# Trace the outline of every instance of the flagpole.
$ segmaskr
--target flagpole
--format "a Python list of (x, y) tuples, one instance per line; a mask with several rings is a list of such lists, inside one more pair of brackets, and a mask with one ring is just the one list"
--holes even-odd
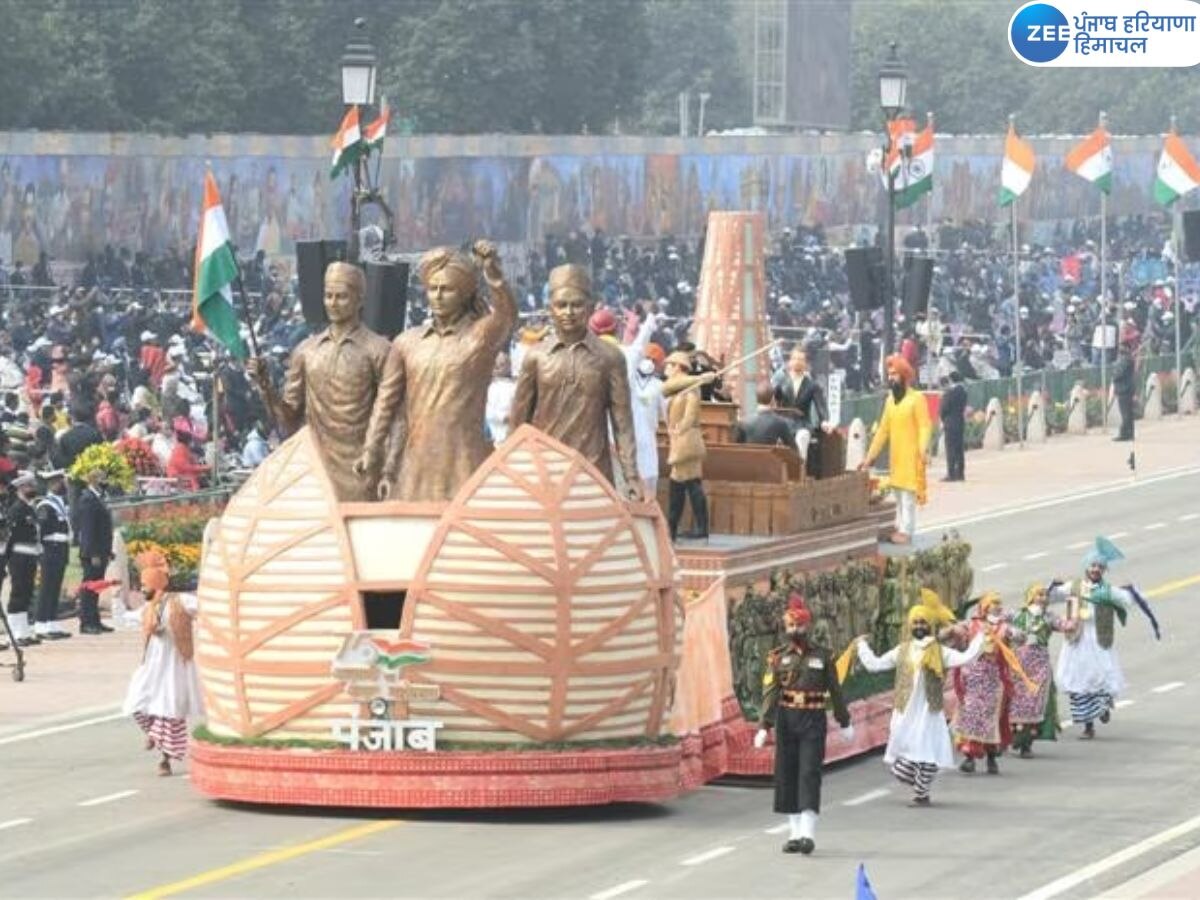
[[(1019, 445), (1023, 450), (1025, 439), (1023, 399), (1023, 360), (1020, 315), (1019, 274), (1019, 248), (1016, 213), (1018, 198), (1014, 197), (1010, 205), (1010, 214), (1012, 246), (1013, 294), (1014, 336), (1015, 344), (1015, 368), (1017, 395), (1016, 410)], [(1009, 129), (1015, 129), (1015, 114), (1009, 114)]]
[[(1100, 363), (1102, 419), (1102, 433), (1107, 433), (1108, 417), (1107, 352), (1107, 194), (1103, 189), (1101, 193), (1100, 272), (1101, 333), (1101, 350)], [(1102, 110), (1099, 114), (1099, 127), (1103, 129), (1106, 125), (1106, 114)]]
[[(1182, 221), (1182, 214), (1178, 197), (1172, 205), (1172, 230), (1171, 237), (1173, 254), (1173, 295), (1171, 309), (1174, 321), (1175, 361), (1175, 377), (1177, 404), (1177, 416), (1182, 418), (1183, 414), (1180, 393), (1182, 386), (1181, 308), (1180, 273), (1182, 265), (1180, 242), (1180, 236)], [(1176, 133), (1177, 118), (1173, 113), (1170, 118), (1170, 129), (1172, 134)]]
[[(927, 238), (932, 239), (934, 217), (933, 216), (933, 193), (931, 189), (927, 198), (927, 209), (926, 224)], [(934, 115), (932, 111), (927, 111), (927, 125), (932, 135), (934, 131)]]
[(220, 369), (222, 344), (217, 340), (214, 355), (214, 360), (212, 377), (213, 429), (212, 434), (214, 451), (212, 469), (212, 487), (218, 487), (220, 482), (221, 458), (221, 446)]

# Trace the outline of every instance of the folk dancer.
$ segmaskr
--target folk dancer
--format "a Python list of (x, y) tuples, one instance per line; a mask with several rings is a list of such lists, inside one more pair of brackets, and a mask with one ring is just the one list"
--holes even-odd
[(35, 509), (41, 543), (40, 580), (35, 618), (35, 633), (44, 640), (57, 640), (71, 637), (70, 633), (57, 625), (57, 614), (72, 537), (70, 518), (66, 501), (67, 492), (64, 470), (57, 469), (38, 473), (47, 484), (47, 492), (37, 503)]
[(686, 499), (690, 503), (695, 523), (694, 530), (682, 536), (689, 539), (707, 540), (709, 536), (708, 506), (702, 483), (702, 467), (706, 452), (700, 421), (701, 397), (699, 387), (716, 381), (716, 372), (708, 372), (701, 375), (689, 375), (692, 361), (687, 353), (676, 351), (667, 357), (664, 368), (666, 379), (661, 392), (667, 399), (669, 486), (668, 521), (671, 540), (676, 541)]
[(931, 805), (930, 792), (939, 768), (948, 769), (954, 766), (949, 728), (943, 708), (945, 671), (972, 662), (983, 649), (985, 634), (976, 633), (965, 651), (956, 651), (939, 644), (933, 630), (939, 623), (939, 611), (923, 603), (909, 608), (907, 619), (910, 636), (882, 656), (876, 656), (871, 650), (864, 635), (856, 639), (858, 659), (869, 672), (877, 672), (895, 669), (894, 707), (884, 759), (897, 779), (913, 788), (912, 806), (925, 807)]
[(1018, 691), (1014, 693), (1009, 711), (1013, 748), (1019, 751), (1020, 758), (1027, 759), (1033, 757), (1032, 745), (1035, 740), (1056, 740), (1059, 727), (1056, 705), (1056, 692), (1048, 646), (1052, 633), (1068, 631), (1067, 622), (1046, 609), (1047, 592), (1044, 586), (1034, 585), (1027, 590), (1024, 607), (1013, 617), (1012, 624), (1025, 635), (1026, 640), (1015, 652), (1024, 670), (1037, 686), (1036, 692)]
[[(956, 747), (964, 757), (959, 767), (964, 774), (975, 773), (977, 760), (986, 757), (987, 774), (999, 774), (998, 757), (1011, 739), (1008, 711), (1014, 691), (1013, 675), (1025, 676), (1011, 647), (1024, 641), (1024, 636), (1007, 622), (999, 594), (989, 593), (980, 598), (973, 617), (954, 629), (960, 638), (970, 639), (982, 634), (985, 642), (979, 656), (954, 672), (954, 687), (958, 702), (952, 728)], [(1031, 693), (1035, 686), (1026, 679), (1023, 691)]]
[(1124, 626), (1129, 609), (1136, 603), (1150, 619), (1155, 635), (1159, 636), (1158, 625), (1148, 605), (1133, 586), (1115, 587), (1108, 582), (1106, 575), (1109, 564), (1125, 557), (1108, 539), (1098, 537), (1093, 548), (1084, 558), (1085, 577), (1067, 584), (1052, 584), (1049, 593), (1051, 600), (1067, 600), (1066, 618), (1071, 627), (1060, 653), (1055, 670), (1055, 681), (1069, 696), (1073, 722), (1085, 726), (1080, 738), (1089, 740), (1095, 737), (1095, 722), (1108, 723), (1117, 696), (1125, 684), (1114, 644), (1116, 619)]
[(37, 490), (36, 476), (31, 472), (23, 471), (11, 482), (16, 494), (8, 506), (7, 515), (10, 530), (5, 552), (11, 584), (7, 609), (14, 640), (18, 646), (27, 647), (40, 644), (41, 640), (30, 626), (29, 611), (32, 603), (39, 560), (41, 555), (41, 546), (34, 500)]
[(789, 837), (782, 850), (786, 853), (811, 854), (815, 847), (815, 831), (820, 809), (820, 796), (827, 727), (826, 709), (829, 705), (847, 743), (852, 740), (854, 732), (830, 651), (810, 642), (808, 633), (812, 617), (800, 594), (792, 594), (783, 618), (788, 643), (769, 651), (763, 677), (763, 712), (753, 745), (763, 748), (771, 728), (776, 728), (774, 784), (774, 812), (788, 815)]
[(168, 592), (169, 572), (167, 561), (159, 551), (146, 551), (137, 557), (142, 587), (148, 598), (142, 613), (142, 629), (145, 641), (142, 660), (132, 676), (123, 707), (124, 714), (132, 716), (146, 735), (146, 749), (160, 751), (158, 774), (164, 776), (172, 774), (170, 761), (185, 759), (188, 745), (187, 718), (202, 715), (203, 706), (197, 672), (193, 657), (193, 618), (196, 612), (195, 596)]
[(885, 445), (889, 446), (889, 482), (896, 499), (895, 529), (891, 537), (892, 543), (909, 544), (916, 529), (916, 512), (918, 504), (924, 504), (926, 495), (926, 455), (932, 431), (926, 400), (923, 394), (911, 387), (915, 379), (915, 372), (902, 356), (894, 355), (887, 359), (887, 373), (890, 391), (883, 410), (875, 436), (859, 469), (866, 470), (883, 450)]

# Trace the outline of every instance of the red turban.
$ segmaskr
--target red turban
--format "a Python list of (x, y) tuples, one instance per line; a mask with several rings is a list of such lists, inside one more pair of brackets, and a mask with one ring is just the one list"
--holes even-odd
[(812, 617), (810, 610), (806, 606), (804, 598), (799, 592), (793, 592), (788, 599), (788, 603), (785, 614), (785, 619), (799, 625), (806, 625), (810, 624)]
[(898, 354), (895, 354), (888, 357), (886, 363), (888, 369), (896, 372), (903, 380), (906, 386), (911, 386), (915, 380), (915, 374), (912, 367), (904, 357)]
[(589, 327), (593, 334), (600, 336), (614, 334), (617, 324), (614, 314), (608, 308), (603, 308), (596, 311), (591, 317), (589, 321)]

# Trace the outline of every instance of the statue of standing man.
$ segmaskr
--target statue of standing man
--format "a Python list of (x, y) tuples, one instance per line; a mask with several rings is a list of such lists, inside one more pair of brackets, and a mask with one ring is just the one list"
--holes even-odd
[[(426, 290), (431, 318), (427, 323), (404, 331), (392, 344), (359, 459), (353, 468), (368, 482), (378, 479), (395, 416), (403, 414), (406, 437), (394, 485), (388, 476), (378, 481), (378, 497), (412, 502), (449, 500), (492, 451), (484, 430), (487, 394), (497, 354), (506, 347), (517, 321), (517, 305), (503, 277), (495, 247), (487, 241), (477, 241), (473, 248), (476, 260), (449, 247), (430, 250), (420, 260), (419, 275)], [(477, 292), (480, 266), (486, 280), (494, 307), (489, 309)]]
[(586, 325), (594, 308), (589, 271), (579, 265), (562, 265), (549, 272), (550, 295), (549, 306), (555, 333), (528, 351), (523, 359), (512, 405), (510, 432), (527, 422), (582, 454), (612, 483), (613, 469), (609, 446), (610, 423), (628, 499), (642, 500), (641, 482), (636, 463), (636, 444), (626, 363), (622, 351), (592, 334)]
[(339, 502), (375, 499), (375, 483), (361, 479), (353, 469), (364, 442), (376, 393), (383, 377), (390, 343), (361, 324), (361, 312), (366, 284), (362, 270), (351, 264), (336, 261), (327, 267), (324, 277), (324, 305), (329, 324), (327, 328), (301, 342), (292, 352), (281, 395), (275, 392), (262, 359), (250, 359), (246, 370), (258, 385), (270, 413), (286, 434), (306, 423), (315, 436)]

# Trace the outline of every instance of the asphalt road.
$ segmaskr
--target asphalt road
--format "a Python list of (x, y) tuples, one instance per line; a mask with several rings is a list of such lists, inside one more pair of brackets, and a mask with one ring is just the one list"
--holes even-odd
[[(1035, 760), (1003, 759), (1001, 777), (943, 773), (934, 787), (934, 808), (914, 811), (876, 754), (829, 771), (815, 856), (783, 856), (768, 784), (750, 782), (713, 784), (664, 806), (623, 806), (587, 810), (379, 815), (249, 808), (208, 802), (193, 793), (185, 778), (158, 779), (132, 722), (112, 721), (27, 740), (0, 739), (0, 897), (171, 896), (251, 897), (650, 898), (851, 897), (858, 863), (864, 863), (880, 899), (1018, 897), (1200, 814), (1200, 751), (1196, 746), (1200, 703), (1200, 620), (1200, 477), (1194, 475), (960, 526), (975, 548), (976, 588), (999, 588), (1011, 605), (1029, 581), (1076, 574), (1083, 548), (1098, 532), (1110, 535), (1129, 557), (1113, 574), (1152, 592), (1166, 636), (1156, 644), (1144, 619), (1135, 613), (1117, 641), (1129, 688), (1113, 720), (1093, 743), (1080, 742), (1070, 727), (1056, 744), (1038, 744)], [(1158, 846), (1061, 895), (1087, 897), (1200, 845), (1200, 828)]]

